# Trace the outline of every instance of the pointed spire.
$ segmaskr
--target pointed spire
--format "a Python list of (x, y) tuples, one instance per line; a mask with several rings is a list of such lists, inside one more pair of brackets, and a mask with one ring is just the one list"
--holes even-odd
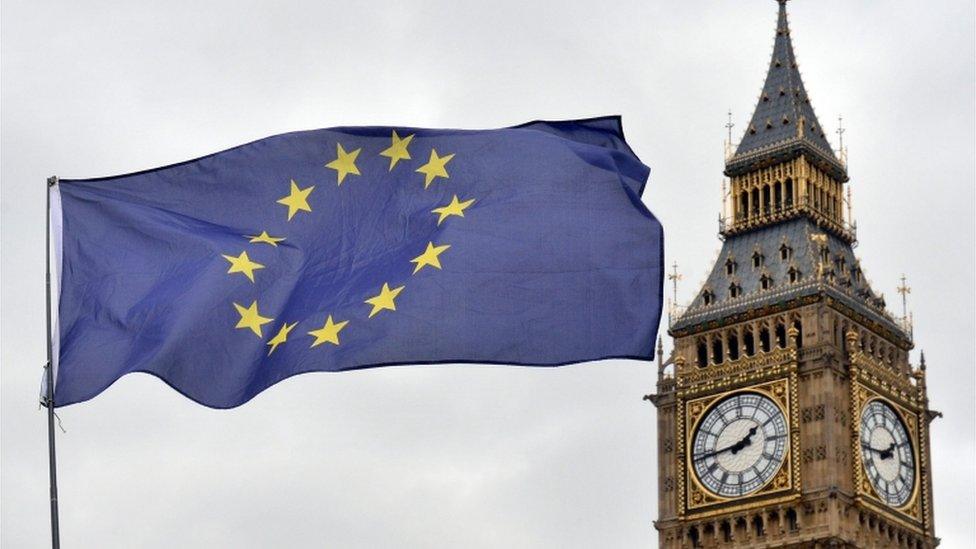
[(786, 9), (786, 0), (778, 0), (779, 12), (773, 51), (766, 79), (752, 118), (735, 153), (728, 163), (728, 168), (734, 172), (733, 166), (745, 157), (754, 162), (757, 156), (776, 156), (785, 152), (801, 149), (809, 151), (843, 172), (843, 169), (830, 145), (813, 109), (803, 83), (793, 48)]

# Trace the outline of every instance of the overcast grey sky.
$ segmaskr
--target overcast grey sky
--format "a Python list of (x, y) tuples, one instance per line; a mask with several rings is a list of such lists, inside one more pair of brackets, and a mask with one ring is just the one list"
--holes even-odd
[[(678, 261), (686, 275), (680, 291), (683, 301), (695, 294), (716, 254), (725, 112), (733, 108), (737, 136), (744, 129), (762, 84), (773, 41), (777, 5), (771, 0), (599, 2), (60, 2), (3, 0), (2, 10), (2, 498), (2, 546), (43, 547), (49, 543), (45, 417), (35, 402), (44, 356), (44, 180), (47, 176), (84, 177), (116, 174), (181, 161), (280, 132), (340, 125), (402, 125), (475, 128), (504, 126), (531, 120), (622, 114), (629, 141), (653, 172), (644, 199), (665, 225), (668, 263)], [(63, 540), (66, 547), (563, 547), (647, 547), (656, 544), (655, 415), (642, 396), (653, 390), (654, 366), (632, 361), (608, 361), (553, 369), (459, 366), (393, 368), (291, 377), (237, 410), (217, 411), (194, 404), (149, 375), (128, 375), (96, 399), (60, 411), (67, 433), (58, 436)], [(825, 128), (844, 115), (860, 241), (857, 251), (875, 287), (894, 305), (900, 273), (908, 275), (918, 345), (927, 352), (932, 406), (946, 413), (933, 427), (937, 532), (948, 547), (968, 547), (974, 538), (974, 56), (974, 9), (972, 0), (904, 1), (797, 0), (790, 3), (791, 28), (807, 89)]]

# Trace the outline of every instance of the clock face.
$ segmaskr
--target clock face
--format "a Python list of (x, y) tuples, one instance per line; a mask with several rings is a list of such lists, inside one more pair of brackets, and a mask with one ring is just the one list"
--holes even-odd
[(893, 507), (899, 507), (907, 503), (913, 492), (916, 474), (915, 459), (911, 440), (904, 424), (899, 416), (891, 406), (880, 400), (873, 400), (863, 407), (860, 422), (860, 439), (862, 459), (867, 476), (881, 500)]
[(741, 497), (757, 491), (772, 479), (782, 465), (789, 446), (788, 427), (786, 418), (779, 406), (766, 396), (751, 392), (743, 392), (726, 397), (711, 407), (699, 423), (694, 433), (691, 459), (694, 471), (701, 484), (712, 493), (722, 497)]

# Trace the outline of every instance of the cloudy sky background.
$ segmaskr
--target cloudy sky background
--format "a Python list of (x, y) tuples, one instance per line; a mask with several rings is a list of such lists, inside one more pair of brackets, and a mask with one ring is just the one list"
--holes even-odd
[[(759, 92), (773, 42), (776, 4), (770, 0), (673, 2), (469, 2), (55, 2), (4, 0), (2, 8), (2, 452), (2, 546), (43, 547), (49, 543), (45, 417), (35, 402), (44, 356), (44, 180), (47, 176), (84, 177), (118, 174), (188, 159), (280, 132), (340, 125), (399, 125), (488, 128), (530, 121), (622, 113), (629, 142), (653, 171), (644, 199), (666, 226), (668, 263), (677, 261), (686, 275), (679, 292), (684, 301), (696, 292), (716, 254), (725, 114), (731, 106), (739, 138)], [(632, 361), (608, 361), (553, 369), (482, 366), (429, 366), (300, 376), (280, 383), (237, 410), (217, 411), (194, 404), (149, 375), (128, 375), (96, 399), (60, 411), (67, 433), (58, 436), (62, 532), (66, 547), (647, 547), (656, 544), (655, 415), (642, 396), (653, 390), (654, 366)], [(824, 127), (835, 129), (838, 114), (844, 115), (860, 242), (857, 251), (874, 286), (899, 310), (896, 288), (902, 271), (909, 279), (917, 345), (927, 351), (932, 405), (946, 414), (933, 428), (937, 530), (947, 547), (967, 547), (974, 537), (974, 9), (972, 1), (797, 1), (790, 3), (793, 37), (808, 90)]]

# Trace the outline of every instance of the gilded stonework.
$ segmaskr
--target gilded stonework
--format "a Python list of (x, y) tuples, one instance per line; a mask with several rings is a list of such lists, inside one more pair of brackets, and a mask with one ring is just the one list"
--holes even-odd
[[(684, 409), (682, 425), (687, 426), (679, 432), (679, 445), (684, 448), (684, 459), (679, 476), (687, 490), (683, 512), (687, 515), (696, 514), (718, 505), (733, 503), (732, 509), (745, 509), (767, 504), (771, 496), (782, 496), (788, 494), (788, 498), (778, 497), (776, 501), (786, 501), (798, 495), (799, 467), (795, 458), (800, 446), (798, 430), (793, 428), (797, 421), (796, 384), (796, 375), (794, 370), (785, 377), (759, 384), (688, 400), (679, 399), (679, 407)], [(716, 402), (730, 395), (749, 392), (761, 394), (773, 400), (785, 416), (790, 432), (789, 446), (784, 459), (777, 472), (767, 484), (746, 498), (729, 498), (716, 495), (703, 486), (695, 476), (691, 463), (692, 451), (688, 434), (693, 433), (704, 413)]]
[(857, 233), (852, 210), (845, 151), (835, 154), (809, 101), (794, 54), (784, 0), (780, 0), (773, 54), (758, 105), (739, 144), (727, 143), (722, 205), (719, 217), (722, 248), (710, 273), (688, 305), (674, 305), (669, 315), (669, 332), (675, 344), (667, 363), (659, 341), (657, 393), (646, 396), (658, 409), (658, 516), (655, 522), (660, 548), (735, 547), (905, 547), (933, 549), (939, 544), (933, 521), (929, 423), (940, 414), (929, 409), (923, 355), (917, 367), (910, 362), (914, 333), (908, 313), (898, 318), (888, 311), (883, 294), (872, 287), (855, 252)]
[[(911, 497), (903, 506), (892, 508), (884, 502), (868, 479), (863, 466), (863, 449), (860, 443), (861, 427), (860, 422), (852, 422), (852, 452), (854, 456), (854, 476), (858, 500), (872, 507), (878, 511), (889, 513), (893, 512), (897, 513), (896, 517), (905, 525), (921, 533), (922, 519), (922, 510), (919, 495), (921, 491), (922, 478), (916, 475)], [(864, 407), (873, 400), (881, 400), (895, 409), (908, 431), (911, 438), (916, 467), (921, 463), (920, 446), (920, 423), (918, 414), (900, 405), (891, 397), (891, 393), (883, 394), (858, 381), (856, 376), (851, 385), (852, 399), (852, 412), (859, 417)]]

